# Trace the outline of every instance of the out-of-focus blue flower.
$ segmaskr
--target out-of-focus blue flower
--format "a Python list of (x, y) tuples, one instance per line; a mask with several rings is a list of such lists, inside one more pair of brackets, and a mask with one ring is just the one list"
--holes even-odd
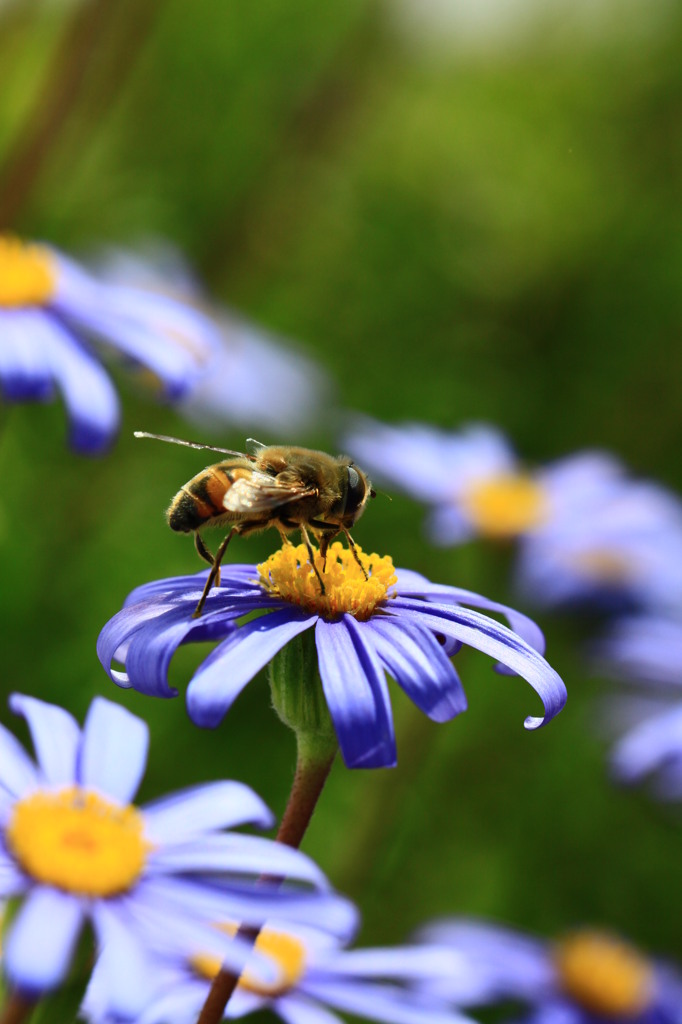
[(451, 948), (462, 958), (463, 965), (457, 974), (430, 987), (431, 992), (460, 1006), (482, 1006), (511, 1001), (522, 1004), (528, 1013), (520, 1019), (531, 1024), (679, 1024), (682, 1001), (682, 977), (677, 970), (650, 959), (628, 943), (609, 932), (593, 929), (575, 930), (550, 943), (498, 925), (466, 919), (444, 919), (425, 928), (420, 936), (423, 941)]
[[(385, 1024), (471, 1024), (468, 1018), (431, 995), (430, 988), (462, 972), (464, 959), (451, 949), (428, 944), (389, 948), (343, 949), (348, 937), (275, 920), (268, 923), (256, 941), (256, 952), (271, 961), (274, 981), (260, 981), (248, 963), (227, 1006), (225, 1018), (239, 1018), (267, 1008), (288, 1024), (342, 1024), (333, 1009)], [(171, 951), (155, 964), (154, 975), (158, 993), (134, 1024), (193, 1024), (207, 996), (211, 982), (220, 965), (220, 958), (199, 947), (193, 957), (180, 958)], [(82, 1011), (91, 1024), (121, 1024), (101, 1010), (99, 967), (95, 968)], [(229, 940), (223, 932), (225, 948), (229, 948)]]
[(606, 703), (606, 727), (619, 736), (611, 755), (611, 766), (616, 779), (629, 785), (651, 777), (655, 795), (662, 799), (682, 800), (682, 619), (642, 616), (620, 619), (607, 635), (594, 645), (593, 652), (600, 671), (604, 674), (632, 685), (630, 692), (611, 696)]
[[(314, 632), (321, 683), (347, 767), (386, 767), (397, 762), (391, 707), (385, 673), (391, 674), (413, 702), (432, 719), (443, 723), (467, 708), (463, 687), (449, 658), (463, 643), (490, 655), (509, 673), (522, 675), (540, 695), (545, 707), (544, 716), (526, 718), (525, 727), (535, 729), (561, 711), (567, 697), (563, 682), (541, 655), (545, 642), (537, 625), (514, 610), (468, 591), (432, 583), (410, 570), (395, 570), (390, 558), (358, 552), (368, 579), (347, 548), (337, 542), (330, 547), (325, 567), (318, 554), (315, 561), (325, 583), (324, 596), (310, 566), (305, 546), (286, 545), (261, 565), (223, 566), (221, 586), (213, 588), (200, 619), (191, 618), (207, 576), (203, 574), (167, 579), (142, 586), (131, 594), (124, 608), (104, 628), (97, 643), (100, 660), (114, 682), (151, 695), (169, 697), (178, 693), (169, 687), (166, 670), (178, 645), (199, 640), (223, 640), (193, 676), (186, 695), (190, 716), (198, 725), (215, 727), (246, 684), (293, 638), (311, 628)], [(508, 628), (467, 605), (504, 614), (512, 628)], [(237, 621), (252, 612), (268, 612), (238, 626)], [(112, 660), (124, 663), (125, 672), (112, 668)]]
[(376, 479), (401, 488), (430, 507), (429, 534), (437, 544), (457, 544), (475, 537), (519, 541), (516, 583), (525, 600), (539, 606), (595, 604), (609, 608), (682, 605), (682, 503), (663, 487), (631, 479), (617, 459), (600, 452), (581, 452), (532, 471), (521, 465), (505, 437), (491, 426), (473, 425), (452, 433), (421, 425), (385, 426), (365, 420), (345, 437), (345, 446)]
[[(152, 995), (149, 956), (150, 934), (165, 933), (166, 944), (187, 955), (202, 940), (215, 950), (214, 931), (207, 923), (218, 915), (259, 924), (274, 914), (347, 924), (356, 916), (344, 901), (330, 893), (254, 886), (254, 878), (263, 873), (326, 888), (324, 877), (312, 862), (297, 852), (267, 839), (223, 831), (245, 823), (268, 828), (273, 816), (253, 791), (239, 782), (223, 781), (197, 786), (136, 809), (130, 804), (144, 773), (148, 743), (147, 724), (121, 707), (100, 698), (93, 701), (82, 730), (68, 711), (17, 693), (10, 698), (11, 709), (27, 720), (38, 763), (34, 763), (11, 733), (0, 725), (0, 898), (24, 897), (3, 944), (3, 968), (12, 985), (34, 997), (59, 984), (67, 973), (78, 936), (87, 919), (91, 922), (102, 957), (102, 976), (107, 1005), (121, 1015), (136, 1015)], [(240, 971), (250, 950), (237, 942), (229, 952), (231, 966)]]
[(323, 411), (328, 416), (332, 387), (329, 379), (320, 366), (292, 342), (278, 337), (231, 311), (210, 305), (199, 282), (177, 250), (163, 241), (145, 244), (141, 256), (115, 250), (104, 253), (100, 263), (103, 275), (112, 282), (132, 284), (162, 293), (205, 311), (217, 325), (220, 335), (209, 370), (182, 399), (180, 409), (184, 416), (203, 427), (214, 428), (234, 424), (248, 430), (263, 430), (295, 436), (315, 422)]
[(682, 506), (675, 496), (656, 485), (623, 479), (612, 493), (586, 506), (574, 518), (565, 517), (538, 533), (525, 539), (521, 547), (517, 569), (518, 586), (522, 594), (535, 604), (549, 607), (589, 605), (611, 611), (682, 608)]
[(41, 245), (30, 245), (0, 234), (0, 394), (8, 401), (51, 400), (58, 389), (64, 398), (71, 426), (71, 445), (80, 452), (99, 454), (113, 441), (121, 417), (116, 391), (91, 343), (103, 342), (106, 349), (154, 375), (167, 399), (177, 400), (190, 391), (221, 345), (219, 330), (205, 314), (170, 297), (144, 288), (103, 282), (54, 249)]
[(608, 455), (597, 452), (582, 453), (560, 461), (549, 467), (531, 471), (521, 464), (505, 436), (495, 428), (484, 424), (472, 424), (455, 431), (444, 431), (423, 424), (386, 425), (360, 418), (344, 439), (344, 446), (378, 482), (397, 487), (429, 506), (428, 533), (435, 542), (444, 545), (458, 544), (479, 536), (500, 540), (511, 540), (541, 531), (550, 523), (574, 518), (580, 510), (612, 491), (621, 474), (619, 464)]

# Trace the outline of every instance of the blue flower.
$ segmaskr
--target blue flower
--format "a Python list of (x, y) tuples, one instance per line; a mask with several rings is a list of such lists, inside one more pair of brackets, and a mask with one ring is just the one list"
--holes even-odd
[[(478, 536), (496, 540), (512, 540), (536, 533), (560, 520), (572, 521), (579, 510), (612, 491), (621, 474), (621, 468), (611, 456), (598, 452), (580, 453), (545, 468), (530, 470), (521, 463), (505, 436), (494, 427), (484, 424), (470, 424), (456, 431), (444, 431), (424, 424), (410, 423), (398, 426), (389, 426), (363, 418), (346, 435), (343, 445), (377, 481), (400, 489), (430, 507), (428, 531), (433, 542), (444, 545), (459, 544)], [(418, 473), (410, 470), (417, 465)]]
[(230, 310), (210, 305), (201, 286), (179, 252), (168, 243), (157, 241), (145, 246), (141, 256), (115, 250), (106, 252), (99, 265), (106, 280), (121, 284), (133, 283), (157, 292), (161, 290), (179, 301), (204, 310), (216, 324), (220, 334), (209, 372), (205, 373), (180, 402), (180, 410), (185, 417), (203, 427), (218, 428), (228, 423), (241, 425), (249, 429), (276, 431), (294, 436), (319, 418), (320, 412), (328, 410), (332, 385), (321, 367), (292, 342), (275, 336)]
[[(452, 433), (413, 423), (393, 428), (362, 419), (345, 438), (345, 446), (376, 479), (402, 489), (431, 507), (427, 530), (434, 543), (459, 544), (476, 536), (499, 541), (517, 540), (516, 588), (526, 601), (544, 607), (595, 605), (612, 610), (635, 606), (668, 606), (682, 604), (682, 504), (677, 497), (658, 485), (630, 478), (621, 462), (602, 452), (581, 452), (532, 471), (521, 464), (503, 433), (488, 425), (470, 425)], [(418, 474), (409, 470), (418, 464)]]
[(676, 969), (651, 959), (622, 939), (609, 932), (593, 929), (574, 930), (553, 942), (540, 940), (505, 927), (467, 919), (445, 919), (424, 929), (420, 936), (423, 941), (452, 949), (461, 957), (460, 970), (448, 979), (430, 986), (430, 991), (460, 1006), (482, 1006), (513, 1001), (525, 1005), (527, 1015), (520, 1018), (527, 1024), (678, 1024), (682, 995), (682, 977)]
[[(26, 719), (34, 743), (37, 765), (8, 730), (0, 726), (0, 898), (24, 897), (3, 944), (3, 967), (12, 985), (34, 997), (64, 980), (81, 928), (89, 919), (103, 954), (106, 999), (113, 1012), (135, 1015), (150, 996), (149, 934), (163, 932), (175, 951), (190, 950), (201, 940), (216, 946), (208, 923), (216, 914), (258, 924), (274, 914), (340, 923), (350, 921), (347, 904), (331, 894), (252, 885), (261, 872), (325, 888), (325, 880), (318, 868), (300, 853), (266, 839), (223, 831), (240, 824), (270, 827), (273, 817), (259, 798), (244, 784), (228, 781), (214, 782), (174, 794), (139, 809), (130, 805), (145, 768), (148, 742), (147, 724), (121, 707), (98, 697), (91, 705), (82, 731), (68, 711), (27, 696), (14, 694), (9, 700), (12, 710)], [(236, 944), (230, 954), (232, 967), (240, 970), (249, 951)]]
[[(479, 595), (457, 588), (438, 585), (409, 570), (394, 570), (391, 558), (360, 554), (368, 579), (349, 551), (337, 542), (330, 547), (325, 567), (317, 554), (317, 567), (326, 583), (324, 596), (309, 564), (305, 547), (287, 544), (262, 565), (231, 565), (222, 569), (222, 583), (210, 593), (200, 620), (191, 618), (205, 580), (205, 574), (166, 579), (142, 586), (129, 597), (125, 607), (104, 628), (97, 643), (100, 660), (115, 683), (155, 696), (175, 696), (166, 679), (171, 657), (180, 644), (202, 640), (222, 640), (191, 679), (186, 696), (190, 717), (201, 726), (216, 727), (244, 686), (293, 638), (309, 629), (314, 631), (321, 683), (347, 767), (381, 767), (396, 764), (395, 740), (386, 672), (392, 675), (413, 702), (432, 719), (443, 723), (467, 708), (462, 684), (448, 656), (465, 644), (494, 657), (504, 671), (523, 676), (543, 699), (545, 715), (526, 719), (526, 727), (534, 730), (562, 710), (566, 697), (565, 685), (541, 655), (544, 640), (537, 626), (522, 614)], [(510, 621), (511, 629), (466, 605), (502, 613)], [(237, 621), (252, 612), (267, 612), (238, 626)], [(125, 672), (111, 667), (112, 660), (124, 663)]]
[(607, 702), (607, 727), (619, 735), (611, 756), (611, 767), (616, 780), (626, 784), (634, 784), (650, 777), (655, 796), (668, 800), (682, 800), (682, 633), (682, 620), (678, 617), (641, 616), (622, 618), (592, 649), (600, 672), (630, 685), (630, 692), (611, 696)]
[(115, 437), (120, 417), (117, 393), (91, 342), (101, 342), (131, 363), (152, 373), (160, 383), (167, 398), (175, 401), (184, 395), (204, 371), (219, 343), (219, 331), (205, 315), (158, 292), (102, 282), (60, 253), (44, 245), (28, 245), (0, 233), (0, 394), (9, 401), (51, 400), (57, 388), (64, 398), (71, 425), (71, 445), (80, 452), (95, 454), (105, 450)]
[[(272, 919), (261, 932), (256, 943), (256, 953), (271, 961), (273, 980), (262, 982), (248, 963), (224, 1013), (227, 1019), (239, 1018), (267, 1008), (288, 1024), (342, 1024), (334, 1009), (384, 1024), (471, 1024), (469, 1019), (432, 995), (429, 988), (461, 970), (461, 958), (450, 949), (428, 944), (389, 948), (344, 949), (348, 937), (313, 927), (298, 926)], [(220, 957), (199, 948), (191, 958), (167, 955), (157, 961), (153, 970), (158, 992), (134, 1024), (194, 1024), (220, 964)], [(100, 970), (96, 967), (82, 1010), (90, 1024), (121, 1024), (102, 1011)], [(224, 950), (229, 949), (230, 939), (223, 932)]]

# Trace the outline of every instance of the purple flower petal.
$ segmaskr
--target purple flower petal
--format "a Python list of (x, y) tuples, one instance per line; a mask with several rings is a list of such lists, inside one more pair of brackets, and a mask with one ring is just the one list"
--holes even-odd
[[(315, 927), (347, 941), (357, 928), (358, 915), (352, 903), (332, 892), (260, 883), (257, 887), (247, 878), (241, 881), (229, 876), (223, 883), (216, 874), (211, 885), (201, 876), (194, 882), (189, 875), (179, 876), (157, 874), (148, 876), (138, 887), (135, 894), (136, 904), (142, 908), (146, 917), (156, 913), (161, 924), (184, 908), (203, 920), (226, 920), (241, 921), (251, 924), (262, 924), (269, 920), (285, 920)], [(172, 929), (168, 932), (169, 940), (173, 940), (174, 933)], [(183, 943), (174, 945), (176, 949), (186, 948)]]
[(218, 647), (191, 680), (187, 690), (187, 706), (190, 717), (198, 726), (213, 727), (218, 725), (244, 686), (292, 639), (310, 627), (316, 620), (316, 616), (307, 616), (292, 606), (247, 622)]
[(24, 891), (30, 883), (25, 875), (18, 869), (14, 860), (0, 846), (0, 898), (4, 899), (18, 894)]
[(39, 777), (36, 768), (17, 739), (4, 726), (0, 725), (0, 785), (13, 796), (20, 797), (30, 790), (36, 788), (39, 784)]
[(486, 616), (474, 611), (412, 600), (400, 597), (395, 599), (387, 610), (393, 615), (397, 615), (452, 637), (491, 656), (522, 677), (534, 688), (543, 701), (545, 712), (543, 717), (527, 717), (524, 724), (527, 729), (535, 729), (545, 724), (563, 708), (566, 700), (566, 689), (559, 676), (536, 650), (528, 645), (515, 633)]
[(421, 996), (401, 987), (364, 982), (354, 983), (346, 978), (337, 982), (324, 978), (318, 979), (312, 974), (301, 984), (305, 992), (337, 1009), (368, 1019), (389, 1024), (472, 1024), (471, 1019), (458, 1012), (448, 1009), (444, 1004), (431, 1000), (427, 995)]
[(395, 740), (389, 696), (383, 667), (371, 644), (371, 632), (365, 637), (362, 626), (348, 614), (341, 620), (333, 623), (318, 618), (315, 635), (318, 654), (320, 675), (324, 692), (345, 762), (348, 767), (390, 767), (396, 764)]
[(45, 351), (50, 342), (50, 322), (40, 310), (23, 308), (15, 310), (4, 308), (0, 312), (0, 386), (3, 397), (11, 401), (44, 400), (52, 398), (54, 394), (52, 377)]
[(398, 596), (403, 597), (424, 595), (428, 599), (438, 599), (445, 604), (453, 601), (457, 604), (499, 613), (506, 618), (512, 630), (521, 637), (541, 654), (545, 652), (545, 638), (539, 626), (529, 617), (508, 606), (491, 600), (477, 593), (461, 588), (433, 583), (420, 574), (410, 570), (397, 569), (397, 586)]
[(97, 963), (99, 983), (105, 991), (104, 998), (111, 1014), (126, 1018), (137, 1018), (154, 993), (152, 967), (145, 947), (124, 910), (122, 903), (112, 900), (106, 901), (98, 900), (93, 902), (92, 915), (100, 953)]
[(611, 761), (614, 773), (620, 781), (630, 783), (640, 780), (648, 773), (682, 760), (682, 707), (674, 707), (652, 717), (631, 728), (616, 745), (613, 751)]
[(119, 399), (113, 384), (105, 370), (86, 349), (55, 321), (51, 325), (52, 336), (46, 353), (53, 376), (63, 395), (70, 419), (70, 438), (72, 447), (78, 451), (90, 454), (101, 454), (112, 442), (117, 432), (120, 419)]
[(338, 1016), (317, 1003), (299, 994), (288, 994), (277, 999), (273, 1002), (272, 1009), (288, 1024), (345, 1024)]
[(329, 883), (315, 863), (297, 850), (261, 837), (234, 833), (203, 836), (198, 840), (154, 850), (149, 857), (149, 869), (157, 873), (180, 872), (218, 872), (256, 876), (263, 874), (306, 882), (321, 888), (328, 888)]
[(387, 670), (415, 704), (434, 721), (443, 722), (466, 710), (467, 702), (459, 677), (441, 645), (430, 630), (420, 628), (413, 622), (402, 622), (389, 616), (375, 616), (368, 624), (371, 630), (372, 642)]
[(73, 782), (76, 777), (77, 759), (81, 735), (80, 729), (75, 719), (66, 711), (59, 707), (25, 695), (15, 693), (9, 697), (9, 706), (13, 712), (25, 718), (30, 730), (39, 766), (46, 781), (52, 785), (63, 785)]
[(143, 808), (147, 838), (156, 845), (177, 841), (179, 837), (185, 840), (217, 828), (231, 828), (246, 823), (269, 829), (274, 823), (274, 817), (262, 800), (246, 785), (233, 781), (221, 781), (191, 788), (147, 805)]
[(85, 787), (93, 787), (126, 805), (134, 798), (145, 770), (150, 732), (146, 723), (119, 705), (98, 697), (93, 700), (85, 720), (79, 763), (80, 784)]
[(12, 984), (22, 992), (32, 995), (38, 995), (57, 986), (67, 974), (84, 917), (84, 908), (80, 899), (55, 889), (39, 886), (29, 893), (18, 914), (3, 945), (3, 966)]

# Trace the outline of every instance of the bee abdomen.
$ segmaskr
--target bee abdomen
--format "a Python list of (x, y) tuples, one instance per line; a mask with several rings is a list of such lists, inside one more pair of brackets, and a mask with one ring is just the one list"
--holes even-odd
[(192, 532), (216, 517), (224, 515), (223, 498), (231, 483), (225, 476), (211, 469), (205, 471), (194, 478), (180, 490), (173, 500), (167, 512), (168, 525), (176, 532)]

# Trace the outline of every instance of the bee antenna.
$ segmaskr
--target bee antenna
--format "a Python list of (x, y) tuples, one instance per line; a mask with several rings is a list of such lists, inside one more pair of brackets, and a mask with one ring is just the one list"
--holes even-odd
[(370, 497), (374, 497), (380, 495), (392, 502), (392, 497), (389, 493), (379, 489), (372, 487), (370, 494)]
[(251, 458), (243, 453), (228, 449), (177, 438), (165, 435), (161, 435), (142, 431), (135, 431), (133, 435), (137, 438), (142, 438), (153, 439), (201, 450), (207, 450), (219, 453), (242, 457)]

